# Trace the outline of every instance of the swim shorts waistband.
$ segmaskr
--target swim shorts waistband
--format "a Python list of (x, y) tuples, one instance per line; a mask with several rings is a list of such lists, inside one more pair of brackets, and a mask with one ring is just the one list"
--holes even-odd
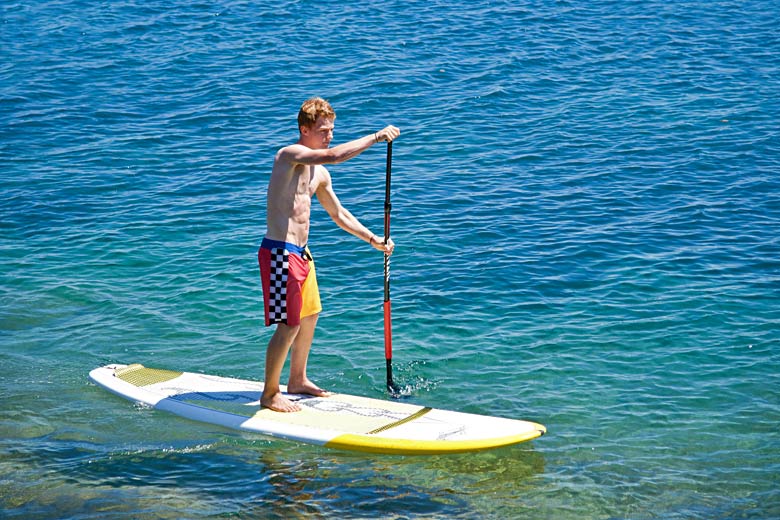
[(286, 242), (271, 239), (267, 238), (263, 238), (261, 245), (261, 248), (268, 249), (285, 249), (291, 253), (303, 256), (306, 248), (306, 246), (300, 246)]

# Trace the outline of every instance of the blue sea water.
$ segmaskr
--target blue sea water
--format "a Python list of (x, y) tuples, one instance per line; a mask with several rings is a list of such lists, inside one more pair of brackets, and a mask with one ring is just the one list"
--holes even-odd
[[(780, 37), (777, 1), (334, 2), (159, 1), (9, 1), (0, 6), (0, 500), (4, 518), (428, 518), (685, 519), (780, 518)], [(404, 132), (394, 146), (392, 289), (395, 375), (414, 401), (435, 407), (534, 420), (547, 425), (549, 435), (526, 444), (485, 453), (415, 458), (346, 453), (236, 432), (185, 420), (118, 399), (88, 382), (88, 370), (111, 361), (260, 379), (270, 330), (263, 327), (256, 249), (264, 232), (265, 191), (275, 150), (297, 139), (295, 116), (302, 101), (313, 94), (329, 98), (338, 113), (335, 142), (345, 142), (394, 123)], [(382, 256), (337, 228), (315, 202), (311, 238), (324, 306), (310, 363), (311, 378), (330, 390), (384, 397)], [(330, 169), (341, 202), (376, 233), (382, 230), (385, 150), (381, 145)]]

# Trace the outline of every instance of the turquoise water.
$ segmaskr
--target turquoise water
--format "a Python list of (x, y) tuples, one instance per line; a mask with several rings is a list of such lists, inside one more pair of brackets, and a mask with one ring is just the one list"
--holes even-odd
[[(5, 2), (0, 9), (0, 302), (0, 504), (5, 518), (428, 518), (685, 519), (780, 518), (780, 130), (780, 39), (777, 2), (468, 2), (347, 3), (343, 2), (162, 2), (60, 0), (49, 2)], [(88, 383), (89, 369), (112, 361), (260, 379), (270, 329), (264, 329), (255, 251), (264, 232), (265, 189), (275, 149), (296, 140), (295, 117), (301, 102), (312, 94), (327, 97), (338, 111), (336, 142), (344, 142), (395, 123), (404, 133), (394, 146), (393, 235), (398, 245), (392, 268), (395, 376), (415, 402), (443, 408), (534, 420), (548, 426), (548, 436), (519, 446), (479, 454), (415, 458), (352, 454), (224, 430), (133, 405)], [(311, 237), (325, 306), (311, 359), (311, 376), (327, 389), (375, 397), (385, 396), (382, 333), (382, 257), (337, 228), (316, 203)], [(383, 228), (384, 147), (378, 145), (350, 162), (330, 168), (342, 203), (377, 233)]]

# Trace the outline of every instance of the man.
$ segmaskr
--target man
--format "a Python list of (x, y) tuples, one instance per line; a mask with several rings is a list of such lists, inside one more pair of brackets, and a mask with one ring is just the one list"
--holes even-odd
[(329, 103), (321, 98), (313, 98), (304, 102), (298, 114), (299, 138), (296, 143), (280, 149), (276, 155), (268, 188), (267, 205), (267, 231), (258, 253), (264, 296), (266, 326), (277, 324), (276, 330), (268, 344), (265, 371), (265, 385), (261, 400), (262, 406), (281, 412), (299, 412), (300, 406), (285, 397), (280, 390), (280, 377), (288, 352), (292, 346), (288, 392), (324, 396), (332, 395), (309, 381), (306, 372), (307, 360), (321, 306), (313, 261), (307, 246), (310, 225), (311, 199), (314, 194), (335, 223), (344, 230), (363, 240), (379, 251), (392, 255), (394, 247), (392, 239), (386, 244), (343, 207), (333, 190), (330, 172), (322, 165), (339, 163), (355, 157), (376, 143), (393, 140), (401, 134), (398, 128), (389, 126), (373, 134), (330, 148), (334, 127), (335, 113)]

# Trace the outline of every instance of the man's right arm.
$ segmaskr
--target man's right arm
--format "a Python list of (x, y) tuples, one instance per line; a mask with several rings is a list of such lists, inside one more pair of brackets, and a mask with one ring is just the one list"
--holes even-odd
[(358, 155), (373, 145), (381, 141), (391, 141), (400, 135), (400, 130), (391, 125), (373, 134), (327, 149), (312, 149), (299, 144), (290, 145), (280, 151), (281, 158), (291, 163), (309, 165), (334, 164), (346, 161)]

